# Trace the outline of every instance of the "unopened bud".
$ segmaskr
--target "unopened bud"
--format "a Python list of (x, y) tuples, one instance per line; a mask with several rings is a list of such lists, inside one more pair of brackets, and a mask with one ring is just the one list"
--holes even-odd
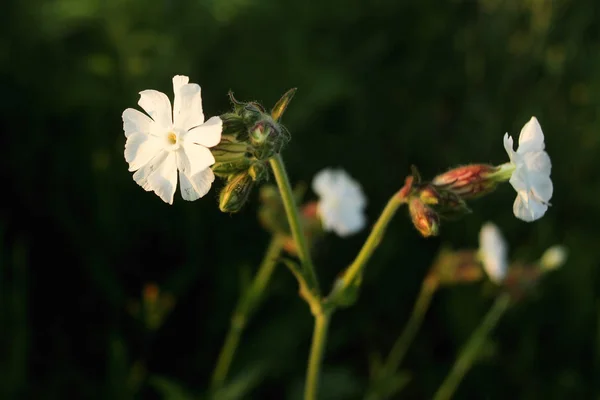
[(247, 201), (254, 185), (254, 181), (247, 171), (231, 176), (228, 180), (226, 186), (221, 190), (219, 201), (219, 207), (222, 212), (228, 212), (232, 213), (240, 211), (243, 206)]
[(471, 199), (476, 198), (491, 192), (496, 188), (498, 181), (493, 178), (494, 174), (498, 171), (498, 167), (485, 164), (473, 164), (452, 169), (434, 178), (432, 183), (437, 187), (454, 192), (463, 199)]
[(464, 200), (460, 198), (457, 194), (452, 191), (438, 188), (431, 184), (425, 184), (414, 191), (416, 196), (425, 204), (433, 208), (440, 217), (448, 219), (455, 219), (471, 212)]
[(238, 141), (233, 135), (223, 135), (219, 144), (211, 148), (210, 150), (217, 163), (230, 162), (234, 162), (246, 158), (249, 151), (248, 145), (246, 143)]
[(446, 249), (442, 249), (432, 267), (432, 272), (437, 278), (440, 284), (454, 284), (474, 282), (480, 280), (483, 276), (483, 272), (477, 260), (477, 252), (467, 250), (459, 251), (454, 251)]
[(412, 197), (409, 201), (409, 212), (413, 223), (415, 227), (424, 237), (435, 236), (439, 235), (439, 216), (433, 209), (425, 204), (417, 197)]
[(255, 182), (259, 182), (266, 179), (268, 176), (268, 168), (264, 162), (255, 162), (249, 167), (248, 172), (251, 177)]
[(565, 263), (567, 256), (567, 251), (565, 247), (557, 245), (552, 247), (545, 251), (541, 258), (540, 263), (541, 268), (548, 271), (556, 269), (560, 267)]

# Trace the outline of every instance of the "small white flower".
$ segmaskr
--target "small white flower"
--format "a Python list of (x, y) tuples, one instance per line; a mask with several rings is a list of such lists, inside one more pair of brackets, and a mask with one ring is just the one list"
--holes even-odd
[(361, 230), (366, 225), (366, 217), (363, 210), (366, 206), (366, 198), (359, 183), (354, 180), (342, 169), (324, 169), (317, 174), (314, 178), (312, 184), (313, 191), (319, 195), (320, 199), (318, 203), (318, 211), (325, 231), (333, 231), (341, 237), (345, 237), (353, 234)]
[(502, 282), (506, 276), (508, 267), (507, 245), (497, 226), (489, 222), (482, 226), (479, 237), (479, 255), (482, 261), (484, 269), (492, 281), (498, 284)]
[(154, 191), (163, 201), (172, 204), (177, 184), (178, 170), (182, 196), (184, 200), (192, 201), (204, 196), (209, 191), (215, 176), (209, 167), (216, 162), (209, 148), (221, 142), (222, 122), (218, 116), (210, 118), (205, 123), (202, 106), (200, 85), (190, 84), (187, 76), (176, 75), (173, 79), (174, 100), (173, 109), (168, 97), (164, 93), (154, 90), (145, 90), (140, 93), (139, 105), (148, 115), (129, 107), (123, 113), (123, 127), (126, 138), (125, 159), (129, 164), (129, 171), (136, 171), (133, 176), (134, 180), (147, 191)]
[(521, 130), (519, 138), (519, 146), (516, 153), (513, 149), (513, 139), (507, 133), (504, 137), (504, 146), (515, 169), (510, 179), (510, 183), (518, 193), (513, 206), (513, 212), (517, 218), (529, 222), (542, 218), (548, 208), (553, 192), (553, 185), (550, 178), (551, 166), (550, 158), (545, 151), (544, 136), (541, 128), (536, 118), (532, 117)]

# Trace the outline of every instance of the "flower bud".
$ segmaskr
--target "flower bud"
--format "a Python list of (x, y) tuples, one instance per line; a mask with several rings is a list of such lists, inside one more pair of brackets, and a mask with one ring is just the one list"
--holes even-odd
[(540, 265), (542, 269), (548, 271), (556, 269), (563, 265), (565, 263), (567, 256), (567, 251), (565, 247), (557, 245), (550, 248), (544, 252), (540, 261)]
[(430, 272), (436, 277), (440, 284), (453, 284), (474, 282), (480, 280), (483, 276), (483, 271), (478, 262), (477, 256), (477, 252), (468, 250), (454, 251), (446, 249), (442, 249), (435, 261)]
[(497, 180), (493, 179), (494, 173), (498, 172), (498, 167), (484, 164), (473, 164), (452, 169), (434, 178), (432, 184), (439, 188), (453, 192), (458, 195), (463, 199), (471, 199), (479, 197), (492, 192), (498, 184)]
[(254, 181), (248, 172), (244, 172), (237, 174), (230, 177), (225, 187), (221, 190), (219, 201), (219, 207), (222, 212), (228, 212), (232, 213), (240, 211), (243, 206), (247, 201), (254, 185)]
[(442, 218), (451, 219), (455, 219), (471, 212), (471, 211), (463, 200), (456, 194), (454, 192), (436, 187), (430, 184), (425, 184), (414, 191), (414, 195), (419, 197), (420, 200), (434, 209), (437, 214)]
[(417, 197), (412, 197), (409, 201), (409, 212), (413, 223), (415, 227), (424, 237), (435, 236), (439, 235), (439, 216), (432, 208), (423, 203), (423, 201)]

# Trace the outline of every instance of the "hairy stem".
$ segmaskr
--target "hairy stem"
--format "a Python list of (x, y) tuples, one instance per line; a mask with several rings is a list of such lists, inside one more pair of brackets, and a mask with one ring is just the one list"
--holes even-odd
[(319, 296), (319, 286), (310, 254), (308, 246), (307, 246), (297, 207), (281, 155), (277, 154), (270, 159), (270, 163), (275, 176), (287, 216), (293, 238), (297, 247), (300, 260), (302, 263), (302, 267), (306, 276), (309, 281), (309, 286), (316, 296)]

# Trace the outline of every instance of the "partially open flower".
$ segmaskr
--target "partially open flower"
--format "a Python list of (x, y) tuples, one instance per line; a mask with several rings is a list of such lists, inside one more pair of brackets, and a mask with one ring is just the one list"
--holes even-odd
[(510, 183), (518, 193), (513, 206), (513, 212), (517, 218), (529, 222), (542, 218), (548, 208), (553, 192), (553, 185), (550, 178), (551, 166), (550, 158), (545, 151), (544, 136), (541, 128), (536, 118), (532, 117), (521, 130), (519, 138), (519, 146), (516, 153), (513, 149), (513, 139), (507, 133), (504, 137), (504, 146), (515, 169), (510, 179)]
[(479, 241), (480, 242), (479, 255), (482, 261), (484, 269), (492, 281), (498, 284), (502, 283), (507, 274), (508, 264), (507, 245), (497, 226), (489, 222), (484, 224), (480, 232)]
[(163, 201), (172, 204), (177, 184), (178, 171), (182, 197), (186, 200), (192, 201), (204, 196), (210, 189), (215, 176), (209, 167), (216, 162), (209, 149), (220, 142), (222, 130), (222, 120), (218, 117), (212, 117), (205, 122), (202, 106), (200, 85), (190, 84), (188, 77), (178, 75), (173, 78), (174, 101), (173, 108), (169, 99), (164, 93), (154, 90), (145, 90), (140, 93), (139, 105), (148, 115), (131, 108), (126, 109), (122, 114), (124, 131), (127, 139), (125, 147), (125, 159), (129, 164), (129, 171), (136, 171), (133, 176), (134, 180), (147, 191), (154, 191)]
[(320, 198), (318, 205), (318, 212), (322, 222), (324, 231), (333, 231), (341, 237), (345, 237), (353, 234), (363, 229), (366, 223), (366, 218), (364, 212), (366, 205), (366, 198), (359, 183), (354, 180), (344, 171), (340, 169), (328, 169), (321, 170), (313, 179), (312, 186), (314, 191)]

